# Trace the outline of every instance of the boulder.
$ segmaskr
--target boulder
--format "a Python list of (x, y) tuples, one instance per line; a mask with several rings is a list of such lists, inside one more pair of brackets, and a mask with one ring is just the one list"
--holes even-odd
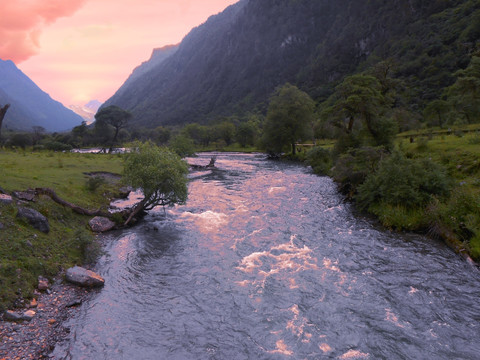
[(22, 315), (12, 311), (8, 310), (4, 312), (4, 319), (7, 321), (12, 321), (16, 322), (21, 321), (23, 320)]
[(36, 229), (45, 233), (48, 233), (50, 229), (49, 226), (48, 219), (43, 215), (34, 209), (22, 207), (18, 209), (17, 218), (24, 219), (32, 226)]
[(105, 217), (103, 217), (97, 216), (90, 220), (89, 224), (93, 232), (105, 232), (111, 230), (115, 225), (116, 224), (109, 219)]
[(14, 201), (13, 200), (11, 196), (6, 194), (1, 194), (0, 192), (0, 204), (5, 204), (5, 205), (10, 204)]
[(99, 275), (94, 272), (78, 266), (68, 269), (66, 273), (66, 280), (74, 284), (79, 285), (85, 287), (100, 287), (104, 285), (104, 279)]
[(36, 313), (36, 312), (32, 310), (27, 310), (29, 311), (25, 311), (22, 316), (22, 320), (29, 321), (30, 321), (35, 317)]
[(20, 192), (22, 191), (17, 191), (12, 193), (13, 196), (20, 200), (29, 201), (34, 201), (35, 197), (35, 192), (32, 190), (27, 190), (29, 191)]

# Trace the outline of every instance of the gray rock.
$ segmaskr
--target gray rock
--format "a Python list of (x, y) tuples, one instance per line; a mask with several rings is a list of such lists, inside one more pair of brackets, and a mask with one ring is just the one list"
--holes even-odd
[(76, 266), (72, 268), (69, 268), (66, 273), (66, 280), (74, 284), (79, 285), (85, 287), (100, 287), (104, 285), (104, 279), (99, 275), (94, 272), (81, 267)]
[(14, 201), (13, 200), (11, 196), (6, 194), (0, 194), (0, 204), (6, 204), (4, 205), (10, 204)]
[(116, 224), (109, 219), (108, 218), (102, 217), (97, 216), (90, 220), (89, 224), (93, 232), (105, 232), (111, 230), (115, 225)]
[(22, 315), (12, 311), (8, 310), (4, 312), (4, 319), (7, 321), (21, 321), (23, 320)]
[(1, 222), (0, 225), (0, 230), (4, 229), (4, 226)]
[(12, 195), (20, 200), (30, 201), (34, 201), (35, 197), (35, 192), (32, 190), (27, 190), (29, 191), (20, 192), (22, 191), (13, 192)]
[(23, 207), (18, 209), (17, 218), (24, 219), (32, 226), (36, 229), (45, 233), (48, 233), (50, 229), (49, 226), (48, 219), (36, 210), (29, 208), (25, 208)]

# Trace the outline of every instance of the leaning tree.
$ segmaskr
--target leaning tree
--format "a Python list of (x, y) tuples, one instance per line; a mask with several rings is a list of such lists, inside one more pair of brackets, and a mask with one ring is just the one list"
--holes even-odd
[(10, 106), (10, 104), (6, 104), (6, 105), (2, 107), (0, 104), (0, 137), (1, 139), (1, 134), (2, 124), (7, 111)]
[(126, 226), (131, 220), (131, 219), (141, 212), (150, 210), (157, 206), (171, 206), (185, 203), (188, 194), (187, 183), (188, 165), (176, 154), (166, 148), (159, 147), (150, 142), (144, 143), (137, 143), (127, 155), (125, 160), (123, 178), (126, 183), (134, 188), (139, 189), (143, 192), (144, 198), (134, 206), (125, 223)]

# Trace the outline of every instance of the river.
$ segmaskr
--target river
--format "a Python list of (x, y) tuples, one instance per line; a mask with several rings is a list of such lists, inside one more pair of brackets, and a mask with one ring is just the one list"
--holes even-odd
[[(52, 355), (56, 359), (350, 359), (478, 359), (480, 355), (480, 272), (441, 243), (418, 235), (391, 233), (354, 213), (352, 207), (337, 191), (332, 179), (313, 175), (309, 169), (299, 165), (266, 160), (262, 154), (217, 154), (216, 169), (191, 173), (188, 204), (168, 209), (152, 211), (137, 227), (108, 235), (106, 250), (95, 268), (106, 280), (105, 287), (86, 302), (66, 325), (70, 328), (70, 338), (57, 346)], [(207, 165), (211, 154), (203, 154), (193, 161)]]

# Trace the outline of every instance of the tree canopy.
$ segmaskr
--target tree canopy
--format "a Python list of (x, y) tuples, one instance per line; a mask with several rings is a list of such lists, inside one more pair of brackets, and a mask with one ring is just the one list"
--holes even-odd
[(295, 86), (288, 83), (276, 90), (270, 101), (264, 127), (264, 132), (263, 145), (267, 151), (276, 154), (281, 153), (287, 146), (291, 146), (292, 153), (295, 155), (295, 143), (300, 140), (306, 139), (311, 134), (314, 117), (315, 104), (308, 94), (302, 91)]
[(109, 152), (111, 152), (117, 141), (119, 131), (127, 126), (129, 120), (131, 119), (132, 115), (130, 112), (126, 111), (115, 105), (112, 105), (107, 107), (100, 109), (95, 116), (96, 121), (95, 124), (95, 128), (100, 132), (104, 132), (108, 127), (112, 127), (114, 131), (112, 137), (110, 141), (110, 147)]
[(159, 147), (150, 142), (135, 144), (133, 150), (127, 155), (125, 160), (123, 177), (126, 183), (135, 188), (142, 190), (144, 197), (142, 201), (138, 204), (127, 221), (127, 224), (132, 217), (142, 210), (150, 210), (157, 206), (171, 206), (185, 203), (188, 193), (187, 184), (188, 164), (177, 155), (166, 148)]

